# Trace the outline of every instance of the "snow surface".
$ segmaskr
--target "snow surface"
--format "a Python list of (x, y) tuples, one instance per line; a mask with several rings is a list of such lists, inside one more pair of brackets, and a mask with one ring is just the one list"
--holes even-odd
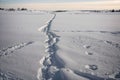
[(106, 80), (119, 80), (120, 78), (120, 22), (119, 24), (120, 18), (120, 13), (92, 13), (90, 12), (86, 13), (78, 11), (59, 12), (43, 11), (17, 11), (13, 12), (5, 11), (0, 11), (0, 80)]

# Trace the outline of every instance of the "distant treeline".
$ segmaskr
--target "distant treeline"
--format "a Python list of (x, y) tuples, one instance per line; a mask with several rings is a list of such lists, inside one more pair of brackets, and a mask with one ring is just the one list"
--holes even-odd
[(113, 10), (115, 9), (111, 10), (108, 11), (112, 12), (120, 12), (120, 8), (119, 10)]
[(27, 11), (29, 9), (25, 8), (16, 8), (18, 9), (11, 8), (5, 9), (7, 8), (0, 8), (0, 10), (11, 11)]
[[(97, 13), (102, 12), (120, 12), (120, 9), (116, 10), (117, 9), (113, 9), (111, 10), (81, 10), (79, 11), (88, 12), (99, 12)], [(18, 9), (12, 8), (7, 8), (9, 9), (4, 8), (0, 8), (0, 10), (9, 11), (27, 11), (29, 9), (25, 8), (16, 8)], [(57, 11), (52, 11), (55, 12), (66, 12), (70, 10), (55, 10)]]
[(55, 10), (57, 11), (53, 11), (56, 12), (67, 12), (67, 10)]
[(81, 10), (83, 11), (96, 12), (120, 12), (120, 9), (117, 10), (113, 9), (111, 10)]
[[(116, 10), (114, 9), (110, 10), (81, 10), (79, 11), (88, 12), (99, 12), (97, 13), (102, 12), (120, 12), (120, 9)], [(66, 12), (70, 10), (55, 10), (57, 11), (53, 11), (56, 12)]]
[[(97, 13), (102, 12), (120, 12), (120, 9), (116, 10), (114, 9), (110, 10), (81, 10), (79, 11), (88, 12), (99, 12)], [(55, 10), (57, 11), (53, 11), (56, 12), (66, 12), (70, 10)]]

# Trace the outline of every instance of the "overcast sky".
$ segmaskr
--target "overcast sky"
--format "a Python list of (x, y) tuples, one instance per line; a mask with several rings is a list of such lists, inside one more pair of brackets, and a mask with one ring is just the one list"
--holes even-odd
[(82, 9), (120, 9), (120, 0), (0, 0), (0, 7), (8, 7), (6, 8), (12, 7), (16, 8), (20, 7), (24, 7), (32, 9), (36, 9), (47, 10), (64, 9), (76, 10), (79, 9), (79, 10)]

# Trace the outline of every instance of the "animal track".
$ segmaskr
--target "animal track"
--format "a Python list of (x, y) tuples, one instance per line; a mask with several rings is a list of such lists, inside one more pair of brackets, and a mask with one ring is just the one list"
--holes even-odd
[(88, 49), (92, 46), (87, 45), (82, 46), (87, 49)]
[(88, 55), (93, 55), (93, 53), (91, 52), (87, 52), (86, 50), (85, 54)]
[(104, 41), (104, 42), (113, 46), (119, 49), (120, 49), (120, 44), (112, 42), (113, 41)]
[(0, 57), (6, 55), (7, 55), (14, 52), (15, 51), (24, 47), (33, 43), (33, 41), (29, 41), (31, 42), (23, 43), (13, 46), (11, 46), (7, 48), (0, 50)]
[(21, 78), (17, 77), (14, 73), (8, 72), (6, 72), (6, 73), (1, 70), (0, 71), (0, 80), (24, 80)]
[(85, 65), (86, 70), (87, 69), (96, 70), (98, 69), (98, 66), (96, 65)]
[(42, 80), (40, 79), (45, 80), (53, 80), (53, 76), (54, 78), (57, 71), (58, 73), (59, 69), (58, 67), (60, 67), (56, 64), (58, 64), (57, 61), (58, 61), (55, 56), (57, 50), (57, 46), (56, 45), (59, 40), (58, 38), (59, 38), (57, 35), (52, 32), (51, 31), (50, 29), (52, 21), (53, 21), (56, 16), (56, 14), (53, 14), (53, 16), (45, 25), (38, 29), (39, 31), (45, 33), (46, 37), (47, 35), (47, 40), (46, 38), (45, 43), (48, 45), (44, 47), (46, 48), (45, 52), (48, 53), (47, 55), (43, 57), (40, 61), (40, 65), (43, 66), (39, 68), (37, 76), (38, 80)]
[(110, 75), (109, 74), (109, 78), (116, 79), (114, 80), (119, 80), (120, 78), (120, 72), (116, 72), (118, 73), (114, 73)]

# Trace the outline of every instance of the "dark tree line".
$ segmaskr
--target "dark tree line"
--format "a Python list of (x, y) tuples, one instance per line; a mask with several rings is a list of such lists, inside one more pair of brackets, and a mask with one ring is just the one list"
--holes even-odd
[(0, 8), (0, 10), (11, 11), (27, 11), (29, 9), (25, 8), (16, 8), (18, 9), (10, 8), (6, 9), (4, 8)]
[(82, 10), (85, 11), (96, 12), (100, 13), (98, 12), (120, 12), (120, 9), (117, 10), (113, 9), (111, 10)]
[(112, 12), (120, 12), (120, 8), (119, 10), (113, 10), (115, 9), (109, 11)]
[(27, 11), (27, 8), (17, 8), (18, 11)]
[(0, 8), (0, 10), (4, 10), (4, 8)]

